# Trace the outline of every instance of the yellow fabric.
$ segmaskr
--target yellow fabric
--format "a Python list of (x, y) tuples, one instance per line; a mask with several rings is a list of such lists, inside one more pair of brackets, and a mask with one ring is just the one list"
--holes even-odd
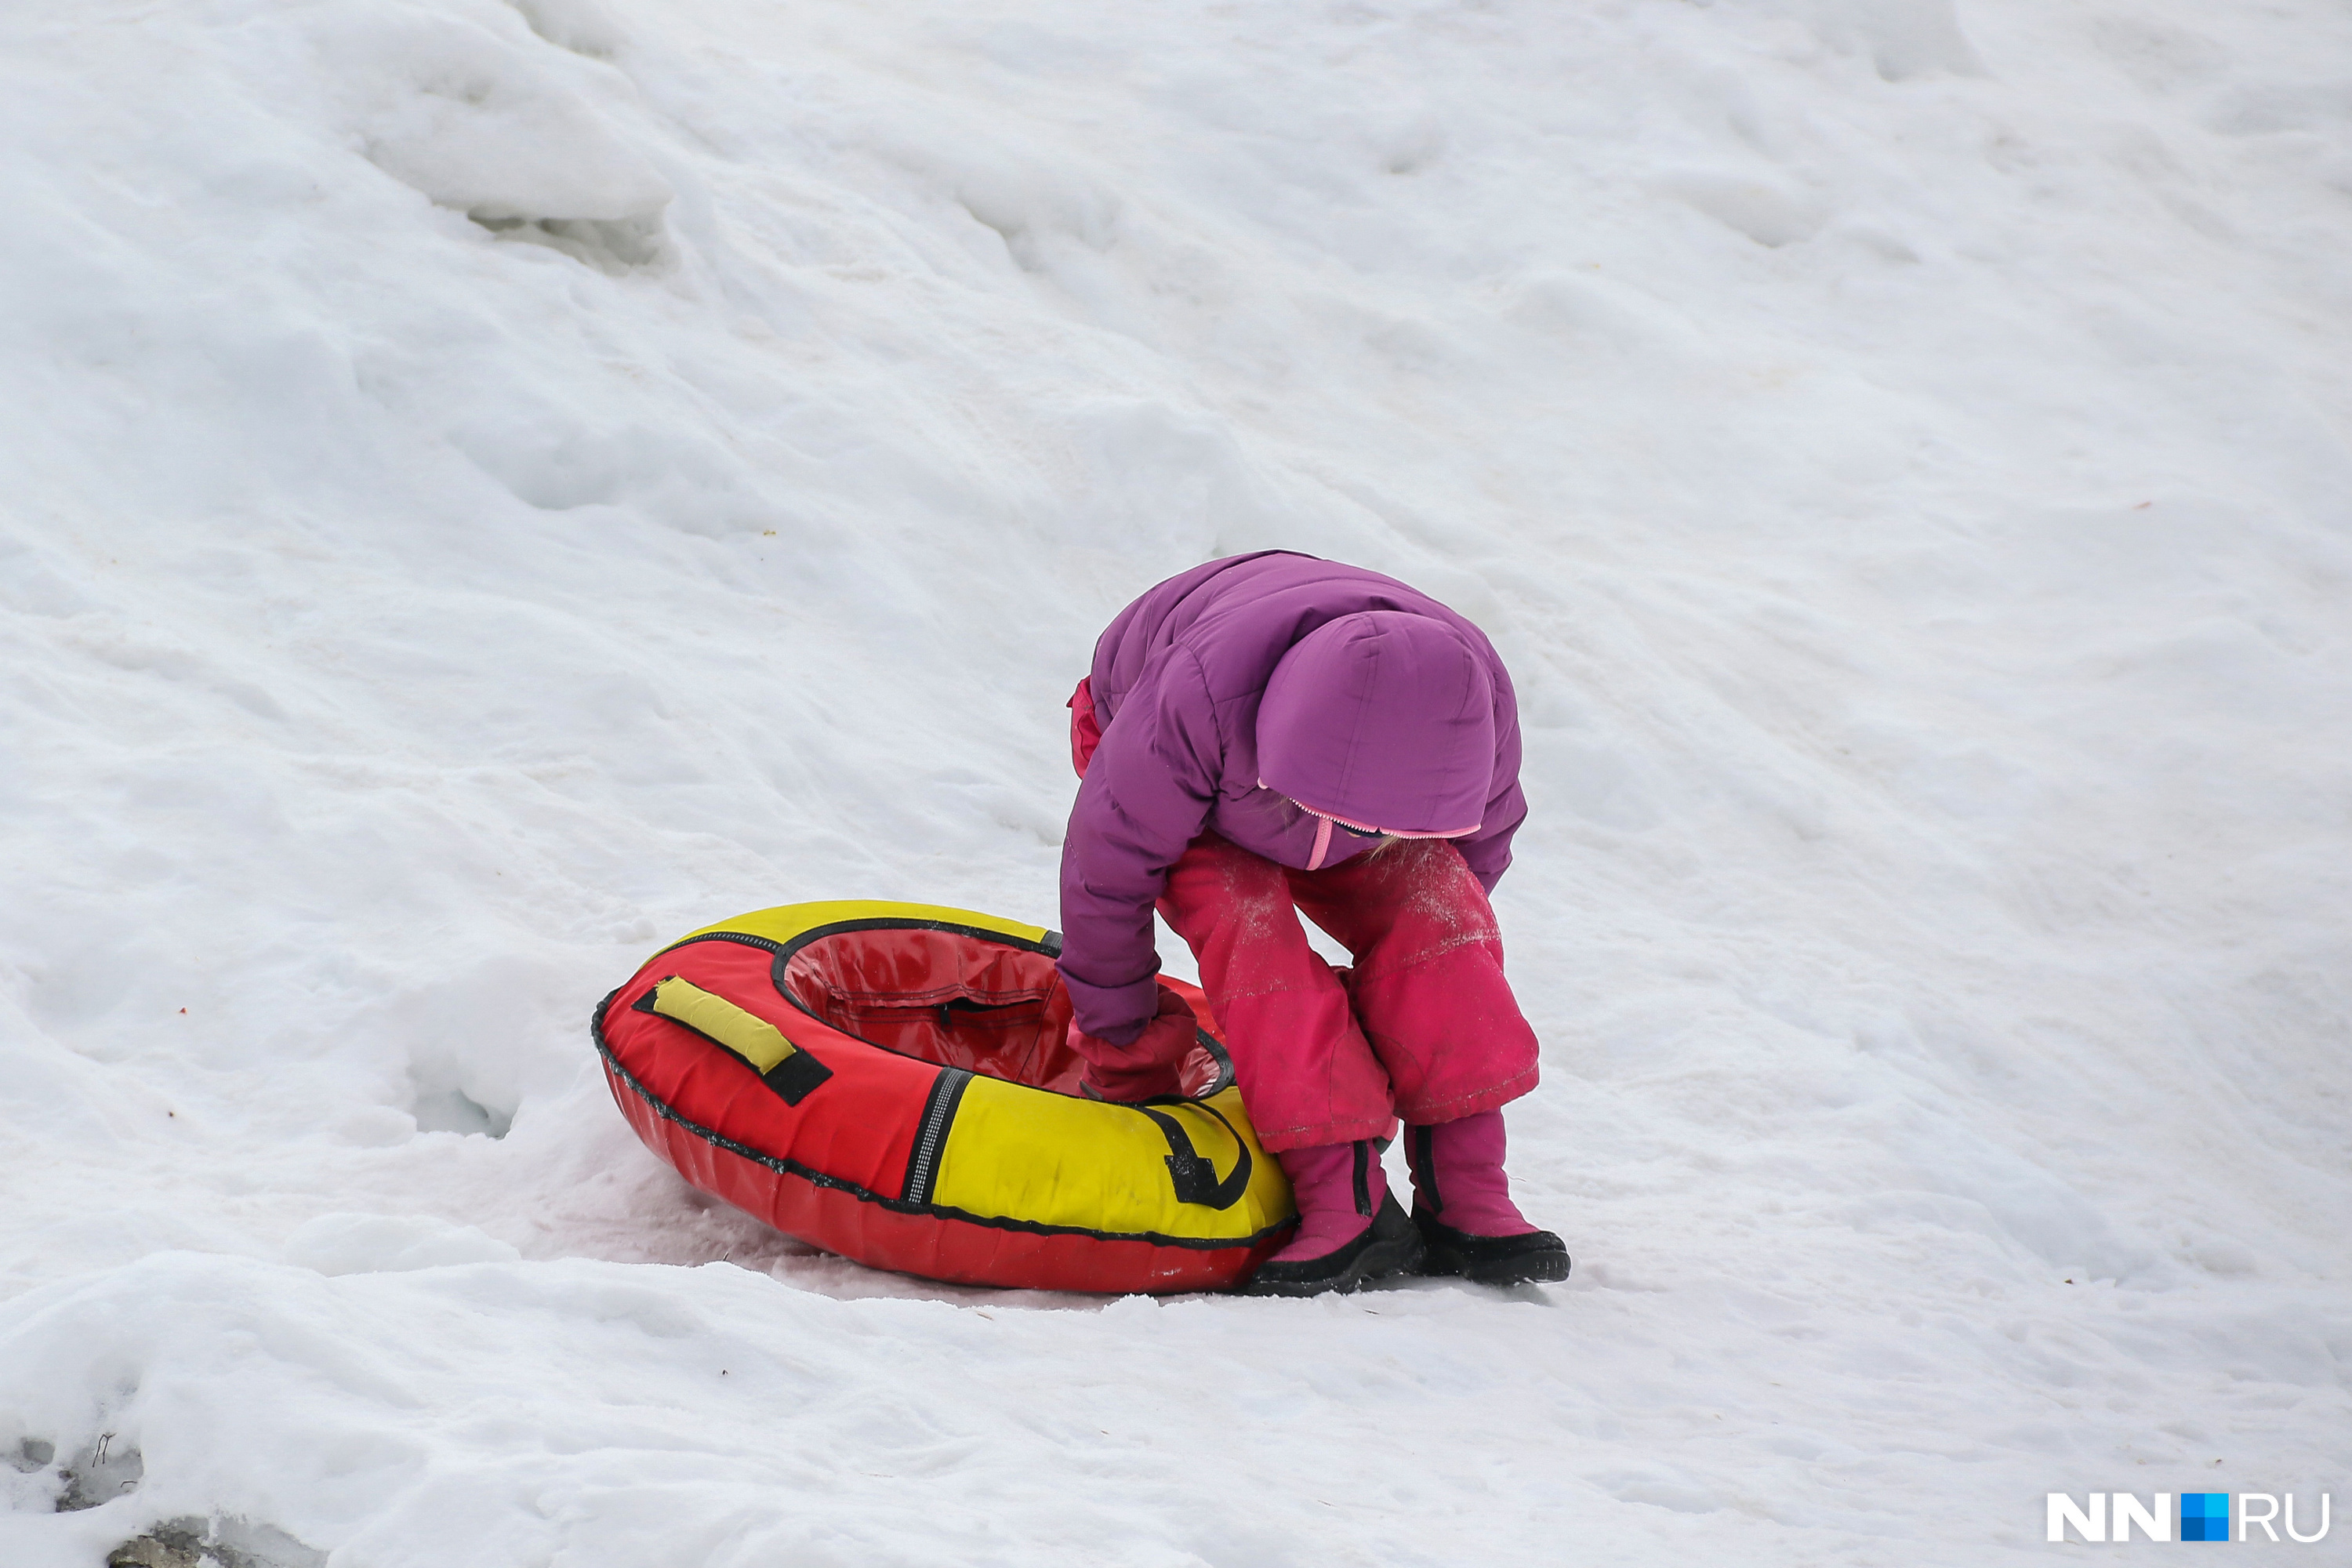
[(745, 914), (688, 933), (681, 942), (719, 932), (739, 932), (786, 943), (808, 931), (848, 921), (887, 920), (912, 924), (924, 921), (941, 921), (1013, 936), (1030, 942), (1041, 942), (1047, 929), (964, 909), (880, 900), (834, 900), (787, 905)]
[(676, 976), (662, 981), (653, 990), (653, 1011), (700, 1032), (744, 1059), (764, 1076), (798, 1048), (772, 1025), (729, 1001)]
[(1179, 1121), (1194, 1149), (1222, 1177), (1231, 1174), (1240, 1156), (1237, 1132), (1254, 1165), (1242, 1197), (1223, 1210), (1178, 1201), (1169, 1166), (1170, 1143), (1159, 1126), (1136, 1108), (1059, 1095), (985, 1077), (975, 1077), (966, 1087), (929, 1192), (932, 1204), (985, 1218), (1003, 1218), (1121, 1235), (1158, 1235), (1191, 1239), (1239, 1241), (1260, 1234), (1295, 1214), (1291, 1193), (1276, 1161), (1258, 1145), (1236, 1090), (1229, 1088), (1206, 1102), (1223, 1112), (1233, 1131), (1199, 1104), (1160, 1104), (1150, 1109)]

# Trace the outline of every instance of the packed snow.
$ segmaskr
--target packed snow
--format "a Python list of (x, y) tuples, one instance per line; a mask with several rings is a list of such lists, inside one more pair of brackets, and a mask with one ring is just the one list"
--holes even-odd
[[(140, 1535), (241, 1568), (848, 1564), (1984, 1564), (2089, 1552), (2043, 1542), (2045, 1493), (2256, 1491), (2352, 1495), (2352, 14), (2328, 0), (1797, 0), (867, 6), (845, 0), (88, 0), (0, 12), (0, 1562), (88, 1568)], [(1510, 1114), (1518, 1196), (1576, 1255), (1570, 1282), (1503, 1293), (1435, 1281), (1316, 1301), (1069, 1298), (941, 1287), (823, 1257), (700, 1196), (635, 1141), (595, 1069), (587, 1012), (663, 942), (746, 909), (835, 896), (953, 903), (1050, 925), (1069, 775), (1064, 700), (1111, 614), (1186, 564), (1274, 545), (1394, 573), (1479, 620), (1517, 676), (1533, 813), (1496, 903), (1547, 1077)]]

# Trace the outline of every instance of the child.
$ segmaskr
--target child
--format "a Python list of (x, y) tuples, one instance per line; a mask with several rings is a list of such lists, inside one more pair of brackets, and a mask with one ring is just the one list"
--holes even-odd
[[(1380, 574), (1290, 552), (1267, 552), (1204, 563), (1153, 588), (1111, 623), (1073, 700), (1073, 756), (1082, 781), (1066, 835), (1061, 877), (1064, 977), (1089, 1094), (1121, 1101), (1176, 1091), (1174, 1068), (1194, 1038), (1192, 1014), (1155, 979), (1154, 905), (1192, 949), (1262, 1143), (1278, 1156), (1297, 1194), (1298, 1231), (1244, 1289), (1255, 1294), (1309, 1295), (1415, 1270), (1500, 1284), (1566, 1278), (1570, 1259), (1559, 1238), (1528, 1223), (1508, 1196), (1501, 1107), (1536, 1087), (1538, 1045), (1507, 984), (1488, 893), (1509, 863), (1509, 841), (1525, 816), (1514, 693), (1501, 661), (1478, 628), (1435, 601)], [(1416, 1201), (1410, 1221), (1389, 1193), (1379, 1153), (1402, 1116)], [(1336, 973), (1307, 943), (1299, 910), (1350, 951), (1353, 969)]]

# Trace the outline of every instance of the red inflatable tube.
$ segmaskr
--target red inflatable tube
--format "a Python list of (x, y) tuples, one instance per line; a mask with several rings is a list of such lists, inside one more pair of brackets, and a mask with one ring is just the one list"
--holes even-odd
[(965, 910), (862, 903), (789, 906), (726, 922), (667, 947), (598, 1006), (592, 1028), (615, 1101), (645, 1143), (696, 1186), (799, 1239), (871, 1266), (950, 1282), (1113, 1293), (1214, 1290), (1241, 1281), (1282, 1243), (1295, 1216), (1277, 1163), (1255, 1143), (1201, 994), (1172, 981), (1203, 1022), (1201, 1046), (1186, 1067), (1187, 1097), (1128, 1108), (1076, 1098), (1081, 1062), (1066, 1042), (1068, 1005), (1054, 969), (1055, 934)]

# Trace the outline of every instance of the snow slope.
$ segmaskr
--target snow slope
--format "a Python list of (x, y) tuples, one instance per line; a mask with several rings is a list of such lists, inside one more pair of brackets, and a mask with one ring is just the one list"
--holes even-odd
[[(2352, 1492), (2352, 16), (2324, 1), (1930, 0), (869, 7), (838, 0), (92, 0), (0, 12), (0, 1294), (1, 1561), (83, 1568), (157, 1520), (217, 1521), (263, 1568), (415, 1564), (1980, 1564), (2042, 1558), (2046, 1490)], [(586, 1011), (662, 941), (736, 910), (812, 897), (916, 898), (1048, 921), (1068, 777), (1062, 702), (1108, 615), (1157, 578), (1210, 555), (1280, 543), (1393, 571), (1474, 615), (1513, 661), (1528, 715), (1531, 820), (1497, 901), (1548, 1079), (1512, 1115), (1520, 1194), (1578, 1256), (1570, 1283), (1507, 1295), (1431, 1283), (1340, 1301), (1084, 1300), (942, 1289), (817, 1257), (698, 1198), (634, 1142), (592, 1068)], [(103, 1506), (50, 1512), (71, 1468)]]

